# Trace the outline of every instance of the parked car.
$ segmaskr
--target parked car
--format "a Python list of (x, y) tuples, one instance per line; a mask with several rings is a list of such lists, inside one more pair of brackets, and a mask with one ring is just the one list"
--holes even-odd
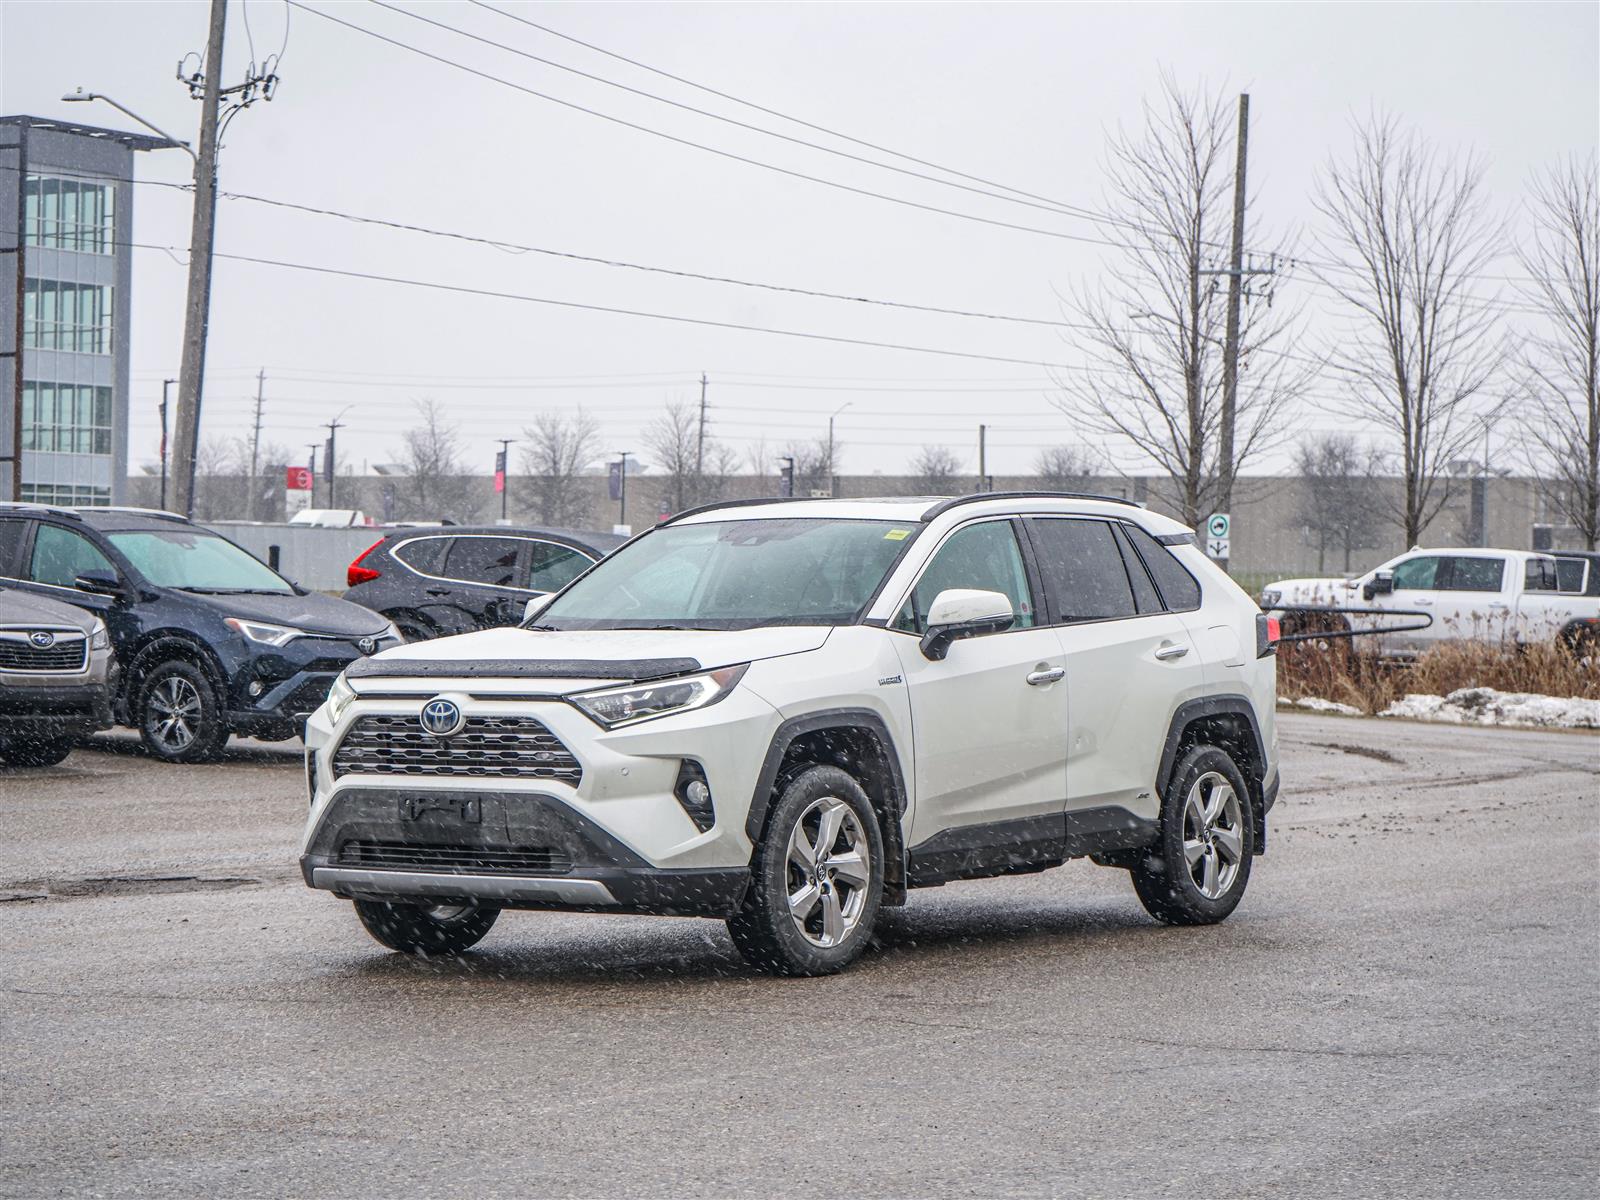
[[(1600, 597), (1600, 553), (1585, 551), (1553, 551), (1557, 567), (1558, 590), (1583, 596)], [(1591, 654), (1600, 649), (1600, 620), (1580, 621), (1563, 630), (1566, 643), (1577, 653)]]
[(333, 679), (353, 660), (401, 641), (391, 623), (363, 608), (298, 588), (229, 540), (173, 514), (121, 508), (72, 508), (0, 503), (0, 580), (18, 591), (60, 600), (90, 611), (103, 619), (122, 670), (113, 698), (115, 720), (137, 728), (150, 754), (167, 761), (192, 762), (215, 756), (233, 732), (279, 741), (297, 735), (306, 716), (322, 702)]
[(989, 494), (950, 499), (743, 502), (690, 510), (638, 537), (529, 614), (529, 623), (399, 647), (350, 666), (306, 728), (310, 813), (301, 861), (306, 884), (352, 900), (366, 929), (385, 946), (418, 954), (458, 953), (480, 940), (506, 907), (697, 915), (724, 919), (740, 953), (765, 970), (810, 976), (842, 969), (869, 943), (880, 906), (904, 904), (908, 888), (1050, 868), (1077, 857), (1128, 870), (1145, 908), (1165, 923), (1204, 924), (1223, 920), (1241, 900), (1278, 786), (1273, 625), (1175, 522), (1125, 502), (1047, 494)]
[(111, 725), (110, 702), (115, 666), (105, 622), (80, 608), (0, 586), (0, 761), (14, 766), (37, 767), (54, 765), (66, 758), (78, 738)]
[[(1387, 658), (1411, 658), (1444, 641), (1465, 639), (1522, 644), (1580, 637), (1600, 624), (1600, 601), (1561, 590), (1558, 560), (1547, 553), (1477, 548), (1413, 549), (1361, 576), (1348, 579), (1289, 579), (1268, 584), (1261, 592), (1261, 608), (1281, 614), (1287, 632), (1292, 627), (1380, 630), (1416, 622), (1390, 614), (1400, 610), (1425, 613), (1433, 619), (1427, 627), (1399, 633), (1379, 633), (1374, 639), (1378, 652)], [(1302, 606), (1365, 607), (1373, 614), (1326, 615), (1297, 611)]]
[(615, 535), (526, 528), (450, 526), (410, 528), (390, 532), (360, 554), (348, 567), (346, 599), (386, 615), (410, 641), (518, 623), (530, 598), (557, 591), (626, 539)]

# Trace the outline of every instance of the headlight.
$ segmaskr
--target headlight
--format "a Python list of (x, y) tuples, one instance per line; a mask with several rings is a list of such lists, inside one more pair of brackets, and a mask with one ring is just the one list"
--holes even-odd
[(90, 647), (92, 651), (106, 650), (110, 649), (110, 642), (107, 628), (103, 621), (97, 619), (92, 629)]
[(325, 704), (330, 724), (336, 724), (349, 704), (357, 698), (357, 694), (348, 682), (342, 672), (335, 679), (330, 687)]
[(1260, 608), (1269, 609), (1277, 607), (1281, 599), (1281, 591), (1274, 589), (1264, 589), (1261, 594)]
[(251, 641), (275, 647), (280, 647), (297, 638), (305, 635), (303, 630), (245, 619), (230, 617), (225, 619), (225, 624)]
[(703, 708), (718, 701), (731, 692), (747, 669), (748, 663), (703, 673), (652, 682), (604, 689), (569, 697), (570, 701), (603, 727), (610, 729), (659, 717)]

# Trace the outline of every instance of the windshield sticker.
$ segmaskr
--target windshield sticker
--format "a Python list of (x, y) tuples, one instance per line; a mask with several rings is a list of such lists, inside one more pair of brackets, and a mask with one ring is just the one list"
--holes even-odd
[(907, 529), (892, 529), (884, 534), (884, 540), (898, 541), (906, 539), (910, 534), (911, 531)]

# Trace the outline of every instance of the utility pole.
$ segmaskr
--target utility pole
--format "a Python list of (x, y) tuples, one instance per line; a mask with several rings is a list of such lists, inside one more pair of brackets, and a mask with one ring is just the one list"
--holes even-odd
[[(1245, 228), (1247, 146), (1249, 111), (1249, 95), (1241, 94), (1239, 98), (1235, 183), (1223, 374), (1223, 393), (1218, 452), (1221, 482), (1218, 512), (1232, 513), (1231, 497), (1234, 480), (1235, 427), (1240, 327), (1243, 280), (1243, 248)], [(1228, 570), (1228, 559), (1218, 561), (1224, 570)]]
[(501, 493), (501, 522), (505, 524), (508, 520), (507, 510), (509, 490), (509, 445), (514, 444), (514, 439), (496, 439), (501, 447), (497, 457), (497, 470), (499, 489)]
[[(703, 371), (701, 379), (701, 394), (700, 398), (696, 453), (696, 469), (697, 485), (703, 476), (703, 454), (707, 413), (707, 398), (708, 378)], [(696, 496), (697, 503), (701, 497)]]
[(621, 451), (619, 455), (620, 461), (618, 475), (619, 489), (619, 515), (618, 522), (619, 526), (626, 526), (626, 503), (627, 461), (631, 452)]
[(255, 520), (258, 503), (258, 490), (259, 452), (264, 400), (264, 367), (258, 374), (258, 388), (255, 400), (249, 481), (249, 493), (246, 514), (247, 519)]
[(344, 427), (337, 417), (325, 425), (330, 431), (324, 456), (324, 463), (328, 478), (328, 506), (331, 510), (336, 507), (335, 491), (336, 487), (336, 429)]
[(986, 425), (981, 423), (978, 427), (978, 483), (977, 492), (988, 492), (988, 487), (986, 465)]
[(316, 486), (316, 457), (319, 443), (308, 444), (309, 451), (308, 468), (311, 473), (312, 483), (310, 502), (309, 507), (315, 508)]
[(162, 397), (159, 406), (161, 433), (160, 444), (160, 509), (165, 510), (167, 506), (168, 462), (168, 412), (169, 408), (168, 395), (170, 387), (178, 381), (166, 378), (163, 382)]

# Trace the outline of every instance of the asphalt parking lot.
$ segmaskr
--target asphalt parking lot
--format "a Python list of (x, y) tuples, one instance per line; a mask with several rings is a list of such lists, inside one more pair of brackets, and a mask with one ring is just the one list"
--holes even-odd
[(1078, 862), (1051, 873), (916, 892), (856, 970), (825, 980), (775, 981), (744, 968), (718, 925), (697, 920), (509, 914), (465, 960), (417, 962), (386, 952), (361, 931), (348, 905), (302, 887), (293, 860), (305, 803), (296, 747), (251, 749), (213, 767), (169, 768), (144, 759), (127, 738), (102, 738), (55, 770), (0, 772), (0, 1195), (474, 1195), (1589, 1196), (1598, 1177), (1600, 740), (1593, 735), (1499, 731), (1290, 715), (1281, 718), (1285, 792), (1243, 907), (1222, 927), (1176, 931), (1150, 922), (1122, 873)]

